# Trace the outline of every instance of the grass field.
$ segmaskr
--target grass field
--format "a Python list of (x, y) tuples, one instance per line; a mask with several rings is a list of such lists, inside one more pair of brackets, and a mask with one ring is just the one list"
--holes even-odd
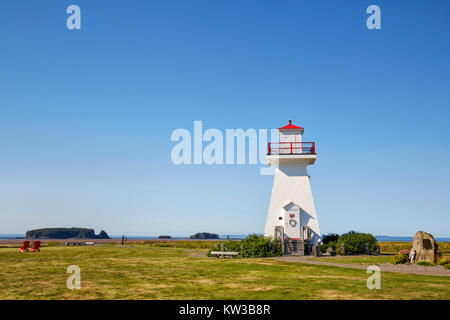
[[(15, 248), (0, 248), (0, 299), (450, 299), (450, 278), (386, 273), (382, 273), (381, 290), (369, 290), (366, 286), (366, 280), (369, 275), (363, 270), (283, 262), (270, 259), (219, 259), (202, 257), (197, 251), (178, 248), (153, 247), (148, 245), (137, 245), (129, 247), (119, 247), (106, 245), (89, 247), (44, 247), (40, 253), (21, 253)], [(66, 268), (74, 264), (81, 268), (81, 290), (69, 290), (66, 286), (67, 273)]]

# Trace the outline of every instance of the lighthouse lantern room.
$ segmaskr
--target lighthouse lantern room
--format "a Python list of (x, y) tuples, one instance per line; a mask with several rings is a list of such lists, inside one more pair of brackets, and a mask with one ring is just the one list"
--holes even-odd
[(294, 125), (290, 119), (289, 124), (278, 129), (280, 142), (269, 142), (267, 156), (268, 164), (275, 167), (274, 181), (264, 234), (282, 241), (284, 254), (299, 255), (310, 254), (312, 245), (320, 241), (320, 230), (310, 185), (310, 180), (306, 166), (314, 164), (317, 156), (314, 142), (302, 142), (304, 128)]

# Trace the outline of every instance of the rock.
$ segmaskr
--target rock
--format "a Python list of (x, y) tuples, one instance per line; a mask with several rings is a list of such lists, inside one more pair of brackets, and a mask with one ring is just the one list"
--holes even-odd
[(375, 254), (380, 254), (380, 247), (381, 246), (377, 245), (375, 250)]
[(411, 248), (415, 250), (415, 257), (414, 262), (427, 261), (425, 262), (436, 263), (438, 255), (438, 246), (433, 236), (430, 234), (423, 231), (418, 231), (415, 235), (413, 242), (413, 247)]
[(312, 248), (312, 255), (318, 257), (316, 256), (320, 256), (320, 246), (319, 244), (315, 244)]
[(334, 248), (333, 247), (329, 247), (326, 251), (330, 256), (335, 256), (336, 254), (336, 252)]
[(110, 239), (110, 238), (107, 233), (103, 230), (101, 230), (98, 235), (95, 236), (96, 239)]
[(341, 249), (342, 255), (346, 255), (346, 248), (345, 243), (342, 243), (341, 245)]

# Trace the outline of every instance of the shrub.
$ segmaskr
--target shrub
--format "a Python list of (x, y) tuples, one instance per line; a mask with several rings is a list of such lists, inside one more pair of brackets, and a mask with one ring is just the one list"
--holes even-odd
[(237, 241), (229, 240), (224, 243), (225, 249), (225, 251), (235, 251), (240, 252), (241, 250), (241, 241)]
[(450, 263), (449, 263), (443, 266), (447, 269), (450, 269)]
[[(224, 243), (225, 251), (238, 251), (240, 257), (265, 257), (282, 256), (282, 248), (281, 241), (273, 240), (270, 238), (262, 236), (259, 236), (255, 234), (248, 235), (248, 237), (241, 241), (228, 241)], [(221, 246), (216, 247), (208, 252), (208, 256), (212, 256), (210, 251), (216, 251), (221, 250)]]
[(322, 243), (324, 244), (328, 244), (330, 242), (336, 243), (338, 241), (339, 235), (340, 234), (331, 233), (327, 233), (329, 234), (325, 234), (322, 238)]
[(259, 236), (255, 234), (248, 235), (248, 237), (241, 241), (241, 257), (269, 257), (278, 256), (282, 255), (282, 250), (281, 241), (273, 240), (270, 238), (262, 236)]
[(377, 242), (375, 238), (372, 234), (360, 233), (355, 231), (351, 231), (340, 236), (336, 245), (339, 253), (340, 251), (342, 255), (340, 248), (343, 242), (346, 248), (346, 254), (352, 254), (363, 253), (365, 248), (365, 244), (368, 244), (370, 252), (375, 252), (377, 246)]
[(404, 254), (397, 254), (391, 258), (391, 263), (394, 264), (404, 264), (408, 262), (408, 256)]
[(436, 266), (434, 265), (436, 264), (425, 261), (420, 261), (416, 263), (417, 265), (426, 266)]

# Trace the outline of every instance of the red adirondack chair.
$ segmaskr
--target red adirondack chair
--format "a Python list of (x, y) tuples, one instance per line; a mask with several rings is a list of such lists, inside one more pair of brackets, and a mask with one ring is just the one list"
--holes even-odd
[(28, 253), (29, 249), (30, 241), (24, 241), (23, 246), (18, 249), (22, 252), (23, 252), (27, 251)]
[(33, 247), (32, 246), (31, 251), (40, 251), (40, 246), (41, 242), (39, 241), (35, 241)]

